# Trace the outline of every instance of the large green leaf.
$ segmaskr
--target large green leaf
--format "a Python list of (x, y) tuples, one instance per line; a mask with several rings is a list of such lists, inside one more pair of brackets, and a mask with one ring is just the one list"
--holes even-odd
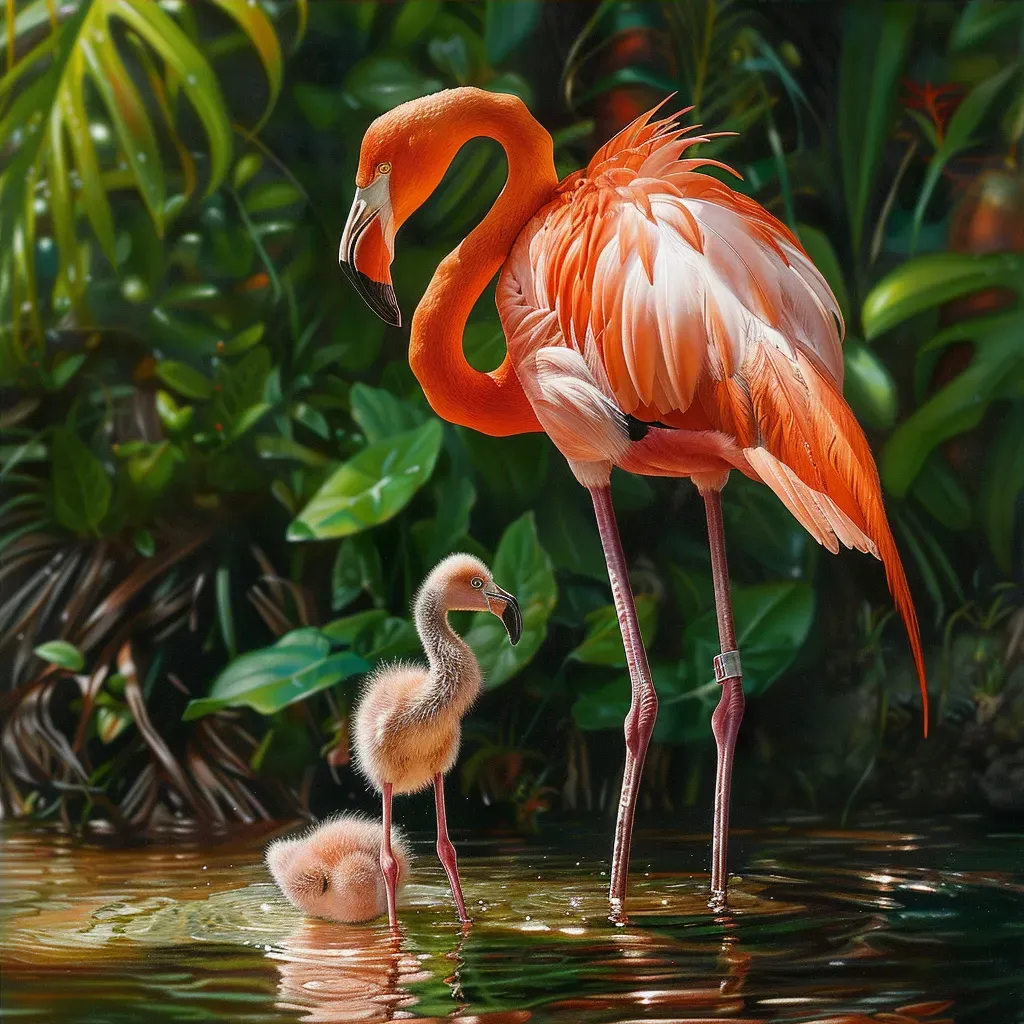
[[(626, 661), (623, 643), (615, 606), (607, 605), (588, 614), (585, 621), (586, 633), (582, 642), (568, 655), (571, 659), (591, 665), (626, 666)], [(636, 611), (642, 637), (646, 646), (652, 644), (657, 626), (657, 603), (651, 595), (639, 595), (635, 600)]]
[(1024, 488), (1024, 403), (1017, 403), (1005, 418), (990, 453), (982, 497), (982, 510), (990, 547), (1001, 569), (1008, 573), (1011, 568), (1011, 551), (1019, 497)]
[(510, 644), (505, 628), (499, 619), (487, 612), (477, 614), (466, 639), (476, 654), (483, 670), (485, 688), (492, 689), (511, 679), (532, 659), (547, 635), (547, 624), (557, 601), (557, 591), (553, 569), (549, 558), (539, 541), (533, 514), (529, 512), (514, 522), (505, 532), (499, 544), (491, 569), (496, 583), (513, 594), (519, 602), (523, 618), (523, 635), (516, 647)]
[[(881, 477), (886, 490), (897, 497), (903, 497), (909, 491), (933, 449), (946, 440), (976, 427), (981, 421), (989, 405), (1013, 368), (1024, 362), (1024, 350), (1021, 346), (1020, 324), (1015, 317), (987, 318), (992, 325), (986, 333), (980, 323), (975, 324), (975, 354), (970, 366), (925, 402), (893, 432), (883, 449), (879, 465)], [(969, 324), (957, 325), (969, 331)]]
[(331, 653), (331, 641), (316, 629), (304, 628), (289, 632), (273, 646), (239, 656), (215, 680), (207, 697), (190, 701), (182, 717), (186, 720), (195, 719), (227, 707), (249, 707), (264, 715), (273, 714), (294, 703), (300, 701), (349, 677), (367, 671), (370, 665), (350, 651)]
[(950, 48), (955, 51), (962, 50), (983, 41), (997, 31), (1008, 32), (1015, 36), (1021, 30), (1012, 23), (1024, 20), (1024, 4), (1016, 0), (971, 0), (964, 7), (958, 20), (950, 36)]
[(913, 497), (926, 508), (935, 520), (952, 530), (966, 530), (971, 524), (971, 505), (970, 500), (959, 478), (944, 460), (934, 453), (925, 463), (914, 482)]
[(503, 0), (486, 0), (485, 9), (485, 25), (484, 34), (488, 60), (493, 64), (497, 64), (524, 42), (538, 23), (543, 5), (541, 0), (517, 0), (513, 4)]
[(377, 525), (391, 518), (401, 510), (432, 474), (441, 445), (443, 431), (439, 420), (432, 419), (416, 429), (372, 444), (333, 472), (288, 529), (288, 539), (294, 541), (343, 537)]
[(731, 548), (740, 551), (774, 574), (794, 578), (802, 573), (810, 541), (807, 533), (771, 490), (735, 473), (723, 495), (723, 512)]
[(363, 432), (368, 442), (374, 443), (420, 426), (429, 415), (427, 411), (403, 401), (384, 388), (375, 388), (360, 382), (353, 385), (350, 394), (352, 416)]
[(339, 547), (332, 570), (332, 611), (340, 611), (365, 592), (371, 595), (377, 605), (383, 604), (384, 598), (383, 568), (379, 551), (371, 536), (363, 534), (345, 538)]
[(871, 348), (855, 338), (847, 338), (843, 347), (844, 367), (845, 371), (843, 393), (858, 419), (877, 429), (890, 430), (894, 424), (898, 414), (898, 394), (896, 384), (887, 366)]
[(439, 90), (443, 84), (440, 80), (422, 75), (406, 60), (399, 57), (374, 55), (364, 59), (354, 66), (348, 76), (346, 83), (347, 95), (358, 105), (375, 114), (382, 113), (398, 105)]
[(978, 255), (946, 252), (923, 255), (905, 262), (871, 289), (863, 305), (862, 320), (866, 338), (870, 341), (908, 318), (958, 297), (991, 287), (1006, 287), (1020, 289), (1024, 284), (1024, 257), (1011, 253), (997, 253)]
[(859, 253), (868, 211), (884, 147), (892, 125), (897, 88), (907, 52), (916, 5), (895, 0), (859, 0), (843, 6), (843, 22), (839, 93), (839, 146), (854, 252)]
[(112, 490), (111, 482), (101, 462), (78, 437), (65, 428), (57, 428), (54, 433), (51, 449), (55, 516), (64, 526), (75, 531), (94, 530), (103, 519), (109, 508)]
[[(714, 686), (710, 691), (701, 686), (694, 686), (688, 675), (686, 663), (655, 662), (651, 666), (652, 679), (659, 698), (659, 707), (654, 734), (655, 741), (665, 743), (687, 743), (711, 738), (711, 713), (720, 696), (720, 689)], [(577, 726), (584, 731), (615, 729), (620, 731), (630, 706), (631, 686), (628, 675), (623, 675), (596, 688), (585, 691), (573, 704), (572, 714)]]
[[(753, 695), (768, 688), (793, 661), (807, 637), (814, 614), (814, 592), (810, 585), (799, 582), (778, 582), (733, 588), (732, 596), (738, 646), (741, 656), (745, 692)], [(716, 612), (711, 610), (687, 626), (684, 635), (684, 647), (694, 680), (701, 682), (713, 681), (713, 659), (721, 651)]]

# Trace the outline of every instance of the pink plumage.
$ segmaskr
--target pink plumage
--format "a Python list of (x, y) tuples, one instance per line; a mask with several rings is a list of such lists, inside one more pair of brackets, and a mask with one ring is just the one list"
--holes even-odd
[[(294, 906), (310, 915), (345, 923), (354, 923), (372, 920), (387, 911), (385, 880), (378, 859), (382, 836), (382, 823), (353, 815), (340, 815), (323, 821), (301, 835), (276, 840), (267, 849), (265, 859), (272, 876), (284, 895)], [(398, 867), (397, 883), (399, 887), (406, 881), (409, 868), (409, 853), (403, 836), (397, 831), (392, 833), (392, 847)]]

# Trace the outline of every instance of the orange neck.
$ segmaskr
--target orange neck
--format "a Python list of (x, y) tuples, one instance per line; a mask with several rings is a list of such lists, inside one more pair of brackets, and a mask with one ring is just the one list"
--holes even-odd
[(475, 302), (500, 269), (515, 240), (531, 216), (549, 199), (557, 183), (550, 136), (520, 103), (507, 96), (466, 90), (469, 95), (453, 112), (454, 150), (476, 136), (495, 138), (505, 149), (509, 167), (505, 188), (481, 223), (441, 262), (413, 316), (409, 353), (410, 365), (434, 411), (444, 419), (496, 437), (542, 430), (507, 356), (499, 367), (488, 374), (473, 369), (465, 358), (462, 341), (465, 325)]

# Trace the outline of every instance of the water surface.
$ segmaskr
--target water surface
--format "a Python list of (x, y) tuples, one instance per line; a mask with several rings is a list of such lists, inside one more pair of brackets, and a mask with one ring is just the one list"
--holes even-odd
[(869, 828), (838, 831), (792, 822), (734, 837), (730, 860), (739, 872), (728, 911), (715, 913), (706, 906), (707, 837), (641, 831), (635, 841), (630, 923), (618, 927), (606, 920), (607, 836), (560, 827), (557, 847), (511, 838), (456, 837), (473, 925), (461, 930), (428, 836), (415, 837), (414, 884), (406, 888), (398, 938), (380, 925), (347, 926), (305, 919), (279, 896), (260, 861), (268, 832), (237, 833), (214, 842), (178, 841), (117, 848), (70, 837), (48, 827), (5, 827), (0, 887), (3, 921), (3, 1018), (50, 1024), (184, 1021), (209, 1022), (444, 1020), (605, 1024), (651, 1021), (674, 1024), (708, 1020), (900, 1024), (1022, 1024), (1024, 1020), (1024, 836), (963, 819), (908, 825), (882, 819)]

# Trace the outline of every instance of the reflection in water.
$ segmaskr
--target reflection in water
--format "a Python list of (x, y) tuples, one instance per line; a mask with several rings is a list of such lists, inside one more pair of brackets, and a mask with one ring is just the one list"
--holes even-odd
[(690, 872), (704, 861), (706, 838), (664, 833), (639, 833), (629, 924), (617, 927), (607, 921), (604, 835), (570, 838), (559, 850), (507, 840), (465, 843), (465, 889), (475, 923), (464, 931), (454, 924), (444, 875), (426, 852), (414, 866), (397, 937), (381, 924), (351, 926), (305, 919), (278, 894), (260, 861), (266, 832), (239, 833), (206, 847), (197, 843), (149, 844), (126, 850), (86, 844), (45, 828), (5, 832), (0, 867), (0, 911), (4, 918), (2, 1012), (29, 1022), (92, 1024), (171, 1021), (326, 1022), (456, 1019), (494, 1024), (613, 1024), (712, 1020), (845, 1024), (993, 1024), (1024, 1020), (1024, 874), (1019, 836), (991, 834), (963, 821), (954, 829), (934, 824), (837, 832), (788, 827), (737, 837), (737, 862), (745, 866), (726, 912), (708, 911), (705, 876)]
[(303, 1021), (320, 1023), (345, 1019), (353, 1021), (385, 1021), (393, 1019), (395, 1010), (413, 1005), (416, 999), (408, 994), (408, 985), (430, 979), (418, 959), (402, 952), (402, 938), (383, 929), (342, 926), (322, 921), (302, 920), (282, 942), (284, 948), (267, 954), (277, 964), (280, 976), (276, 1006), (298, 1012)]

